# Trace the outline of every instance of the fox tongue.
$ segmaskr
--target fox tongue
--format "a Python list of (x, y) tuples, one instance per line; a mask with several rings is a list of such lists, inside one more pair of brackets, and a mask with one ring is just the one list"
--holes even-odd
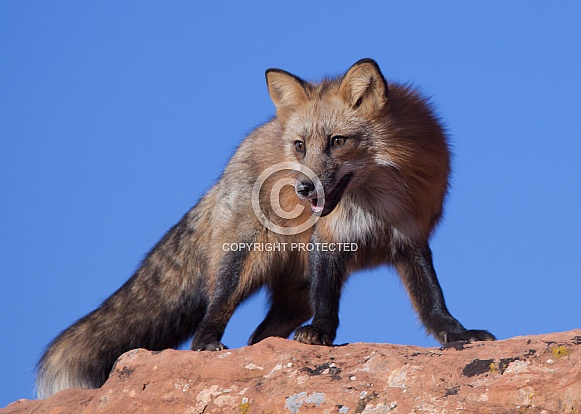
[(323, 205), (319, 205), (319, 200), (317, 199), (312, 199), (311, 202), (311, 206), (312, 212), (318, 214), (322, 212), (323, 211), (324, 207)]

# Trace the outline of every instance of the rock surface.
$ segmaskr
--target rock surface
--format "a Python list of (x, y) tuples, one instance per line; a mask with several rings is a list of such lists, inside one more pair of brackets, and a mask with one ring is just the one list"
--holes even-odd
[(383, 344), (359, 343), (333, 347), (310, 346), (287, 340), (271, 338), (251, 347), (215, 352), (168, 351), (152, 352), (141, 349), (124, 353), (103, 388), (94, 390), (78, 389), (65, 390), (45, 400), (20, 400), (2, 409), (0, 413), (223, 413), (368, 413), (455, 413), (460, 411), (471, 413), (581, 413), (581, 329), (567, 332), (515, 338), (501, 341), (470, 344), (456, 343), (447, 348), (430, 348)]

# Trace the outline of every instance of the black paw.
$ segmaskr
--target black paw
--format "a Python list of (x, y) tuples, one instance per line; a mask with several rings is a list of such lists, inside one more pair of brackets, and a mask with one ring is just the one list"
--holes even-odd
[(300, 327), (295, 331), (294, 340), (298, 341), (302, 343), (313, 345), (322, 345), (331, 346), (333, 343), (333, 338), (323, 330), (315, 327), (311, 325), (307, 325)]
[(205, 343), (207, 344), (201, 344), (193, 343), (192, 346), (192, 350), (199, 351), (220, 351), (226, 349), (228, 349), (225, 345), (218, 341), (214, 341), (216, 342)]
[(466, 330), (458, 332), (448, 332), (444, 331), (440, 332), (436, 335), (436, 339), (442, 344), (461, 341), (469, 342), (470, 343), (480, 341), (492, 341), (496, 340), (495, 336), (487, 331), (483, 330)]

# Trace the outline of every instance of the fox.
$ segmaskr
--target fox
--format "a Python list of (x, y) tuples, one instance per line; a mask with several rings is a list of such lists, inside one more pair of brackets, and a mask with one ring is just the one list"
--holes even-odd
[[(49, 345), (38, 363), (36, 388), (40, 399), (67, 388), (97, 388), (103, 385), (119, 355), (134, 348), (157, 350), (176, 347), (190, 338), (192, 351), (215, 351), (227, 348), (221, 341), (226, 326), (237, 307), (263, 287), (268, 291), (269, 306), (265, 317), (249, 338), (249, 346), (271, 336), (287, 338), (294, 332), (294, 340), (308, 344), (332, 346), (339, 326), (339, 307), (342, 289), (349, 276), (361, 270), (386, 265), (395, 267), (425, 328), (440, 344), (496, 340), (487, 330), (466, 329), (448, 310), (435, 272), (429, 240), (441, 219), (449, 185), (451, 157), (446, 132), (429, 99), (409, 84), (387, 82), (375, 60), (362, 58), (342, 75), (311, 83), (281, 69), (268, 69), (265, 74), (268, 91), (277, 115), (251, 132), (239, 145), (217, 182), (151, 249), (132, 276), (97, 308), (60, 333)], [(303, 248), (307, 246), (350, 246), (355, 248)]]

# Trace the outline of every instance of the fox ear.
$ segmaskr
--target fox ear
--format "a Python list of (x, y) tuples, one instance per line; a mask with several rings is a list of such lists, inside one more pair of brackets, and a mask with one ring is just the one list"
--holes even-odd
[(354, 109), (367, 113), (372, 113), (383, 108), (387, 102), (388, 89), (387, 83), (375, 61), (367, 58), (359, 60), (349, 69), (343, 77), (340, 84), (339, 93), (343, 100)]
[(266, 79), (269, 93), (273, 102), (277, 109), (277, 116), (281, 117), (285, 113), (295, 107), (306, 102), (308, 99), (306, 83), (301, 79), (285, 71), (278, 69), (268, 69), (266, 72)]

